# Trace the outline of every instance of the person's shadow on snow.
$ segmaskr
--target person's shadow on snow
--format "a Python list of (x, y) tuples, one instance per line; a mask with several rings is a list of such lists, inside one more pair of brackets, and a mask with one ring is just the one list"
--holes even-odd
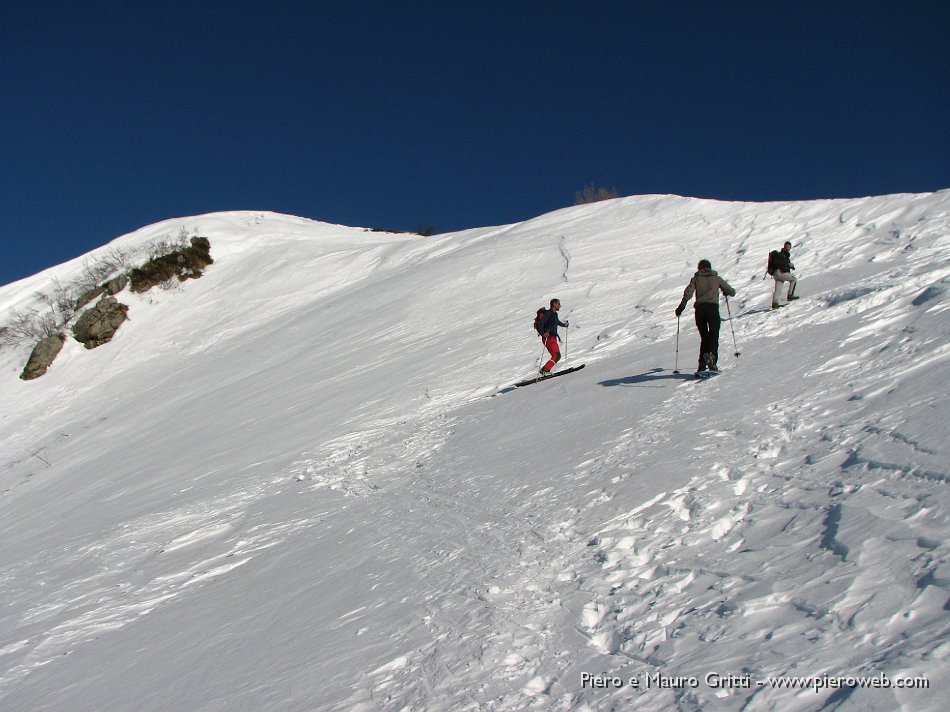
[[(656, 368), (646, 373), (602, 381), (599, 384), (605, 387), (624, 386), (642, 386), (664, 380), (692, 380), (695, 376), (691, 373), (675, 373), (662, 368)], [(659, 385), (650, 387), (663, 387)]]

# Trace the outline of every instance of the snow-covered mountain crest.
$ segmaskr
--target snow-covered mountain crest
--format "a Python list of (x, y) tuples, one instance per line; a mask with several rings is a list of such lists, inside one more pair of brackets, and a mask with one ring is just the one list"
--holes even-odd
[[(753, 204), (646, 195), (562, 210), (523, 223), (430, 237), (384, 234), (268, 213), (224, 213), (167, 221), (113, 241), (136, 256), (182, 229), (209, 238), (214, 262), (202, 277), (171, 289), (121, 295), (130, 313), (110, 343), (89, 352), (71, 338), (47, 374), (29, 383), (17, 378), (30, 345), (0, 350), (0, 708), (15, 710), (205, 710), (229, 708), (283, 710), (644, 709), (942, 709), (950, 625), (948, 410), (943, 382), (948, 360), (950, 191), (846, 200)], [(672, 313), (699, 258), (706, 258), (736, 288), (719, 341), (724, 374), (703, 384), (682, 378), (696, 361), (698, 342), (691, 320)], [(563, 304), (565, 366), (585, 362), (585, 370), (522, 390), (509, 386), (536, 369), (541, 349), (528, 324), (552, 296)], [(79, 259), (0, 289), (0, 316), (37, 306), (36, 294), (82, 269)], [(773, 312), (765, 258), (790, 239), (802, 300)]]

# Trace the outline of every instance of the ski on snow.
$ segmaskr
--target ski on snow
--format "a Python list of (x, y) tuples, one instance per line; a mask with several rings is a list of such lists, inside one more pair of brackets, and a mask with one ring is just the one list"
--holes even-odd
[(544, 376), (539, 376), (535, 378), (529, 379), (516, 383), (514, 387), (521, 387), (560, 376), (583, 369), (586, 364), (581, 364), (581, 365), (563, 370)]

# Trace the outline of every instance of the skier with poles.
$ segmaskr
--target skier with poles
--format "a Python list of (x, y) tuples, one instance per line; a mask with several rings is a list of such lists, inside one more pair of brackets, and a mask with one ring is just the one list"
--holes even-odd
[(783, 282), (789, 282), (786, 304), (799, 298), (795, 294), (797, 279), (792, 273), (795, 269), (794, 263), (792, 265), (790, 254), (792, 246), (791, 242), (786, 241), (781, 249), (770, 253), (766, 272), (774, 278), (774, 285), (771, 308), (775, 310), (781, 307), (780, 298), (783, 289)]
[(711, 263), (706, 258), (698, 262), (698, 269), (684, 291), (682, 299), (675, 311), (677, 318), (681, 316), (687, 304), (695, 293), (696, 297), (695, 310), (695, 320), (701, 340), (697, 374), (707, 371), (718, 372), (718, 349), (721, 318), (719, 311), (719, 293), (722, 292), (727, 298), (736, 294), (735, 290), (711, 268)]
[(539, 372), (541, 376), (548, 376), (561, 357), (559, 345), (560, 339), (557, 332), (558, 326), (569, 328), (569, 322), (561, 322), (557, 314), (561, 305), (559, 299), (555, 298), (550, 300), (550, 307), (544, 314), (543, 319), (539, 317), (539, 324), (538, 329), (544, 345), (551, 357), (541, 368)]

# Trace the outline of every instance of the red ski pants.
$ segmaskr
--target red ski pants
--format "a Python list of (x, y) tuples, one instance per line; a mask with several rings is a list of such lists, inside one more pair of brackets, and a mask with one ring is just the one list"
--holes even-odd
[(551, 356), (551, 358), (541, 369), (547, 372), (550, 372), (561, 357), (557, 337), (553, 336), (549, 336), (543, 344)]

